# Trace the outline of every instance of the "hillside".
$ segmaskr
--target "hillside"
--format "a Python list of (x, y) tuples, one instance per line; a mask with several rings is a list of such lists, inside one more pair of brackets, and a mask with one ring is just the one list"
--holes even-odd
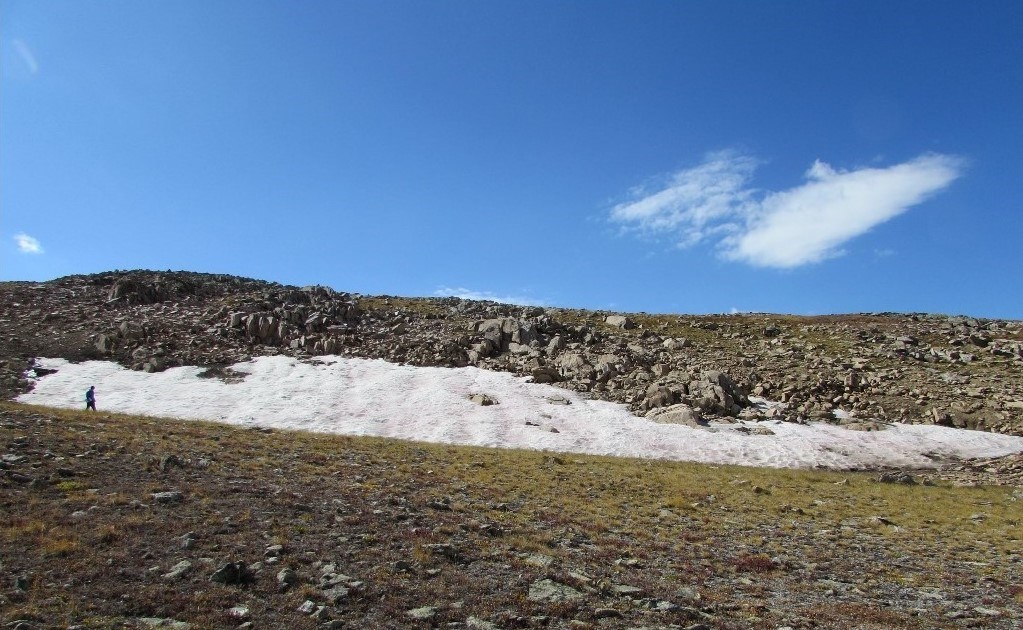
[(323, 287), (293, 287), (236, 277), (185, 272), (133, 271), (68, 277), (42, 283), (0, 282), (0, 397), (9, 398), (29, 387), (23, 376), (35, 356), (113, 360), (137, 370), (156, 371), (179, 365), (222, 367), (256, 356), (282, 354), (304, 357), (325, 354), (375, 358), (418, 366), (474, 366), (520, 374), (601, 399), (628, 404), (636, 413), (673, 421), (759, 417), (747, 394), (785, 403), (784, 419), (855, 423), (868, 419), (935, 424), (1023, 435), (1023, 323), (932, 315), (871, 314), (810, 317), (750, 314), (704, 316), (629, 314), (518, 306), (448, 298), (369, 297), (342, 293)]
[[(12, 628), (530, 628), (1012, 628), (1023, 612), (1023, 576), (1019, 534), (1023, 455), (948, 463), (934, 470), (856, 472), (784, 470), (463, 446), (302, 432), (0, 403), (0, 621)], [(848, 434), (885, 429), (882, 420), (964, 427), (1021, 435), (1020, 326), (1017, 322), (890, 314), (807, 318), (765, 315), (693, 316), (606, 313), (441, 299), (357, 296), (321, 287), (288, 287), (249, 279), (193, 273), (117, 272), (34, 283), (0, 283), (0, 355), (4, 398), (26, 392), (42, 372), (37, 357), (113, 360), (147, 378), (170, 376), (170, 366), (203, 366), (195, 378), (242, 391), (234, 364), (270, 354), (298, 358), (276, 362), (316, 369), (318, 355), (381, 359), (413, 366), (474, 367), (520, 375), (558, 388), (577, 412), (593, 399), (620, 403), (662, 425), (757, 427), (772, 441), (814, 419)]]
[(524, 628), (771, 629), (1014, 628), (1023, 614), (1023, 559), (1020, 555), (1020, 489), (1004, 487), (964, 488), (898, 475), (761, 469), (436, 445), (403, 441), (238, 428), (220, 424), (53, 410), (0, 404), (0, 627), (24, 630), (44, 628)]

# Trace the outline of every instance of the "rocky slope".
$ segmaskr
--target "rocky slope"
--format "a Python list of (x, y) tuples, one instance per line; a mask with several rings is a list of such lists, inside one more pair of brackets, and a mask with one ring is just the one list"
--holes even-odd
[[(285, 353), (299, 357), (330, 354), (376, 358), (422, 366), (472, 366), (512, 372), (604, 399), (628, 404), (635, 412), (664, 422), (699, 423), (705, 419), (756, 418), (771, 413), (792, 421), (825, 420), (865, 429), (877, 428), (870, 419), (939, 424), (1023, 435), (1023, 322), (926, 315), (876, 314), (812, 317), (753, 314), (701, 316), (633, 314), (517, 306), (451, 298), (420, 299), (353, 295), (318, 286), (301, 288), (231, 276), (181, 272), (130, 271), (66, 277), (44, 283), (0, 282), (0, 395), (8, 399), (30, 386), (24, 374), (37, 356), (114, 360), (134, 369), (156, 371), (179, 365), (224, 366), (254, 356)], [(751, 394), (786, 404), (767, 412), (749, 403)]]

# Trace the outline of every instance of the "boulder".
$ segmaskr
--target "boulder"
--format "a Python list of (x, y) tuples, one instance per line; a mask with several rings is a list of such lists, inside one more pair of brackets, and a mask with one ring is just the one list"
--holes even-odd
[(95, 346), (99, 351), (105, 354), (109, 354), (113, 352), (116, 347), (116, 335), (100, 334), (97, 339)]
[(187, 560), (182, 560), (173, 566), (168, 573), (163, 574), (163, 579), (174, 580), (179, 579), (189, 572), (192, 567), (192, 563)]
[(676, 424), (694, 427), (705, 427), (708, 423), (703, 419), (698, 410), (684, 404), (676, 404), (670, 406), (652, 409), (646, 413), (646, 417), (654, 422), (666, 424)]
[(116, 334), (107, 334), (103, 333), (96, 337), (96, 350), (104, 354), (108, 354), (113, 353), (118, 344), (118, 339)]
[(136, 323), (128, 322), (122, 322), (118, 329), (120, 336), (124, 338), (134, 340), (142, 338), (145, 336), (145, 332), (142, 326)]
[(173, 292), (170, 287), (160, 281), (160, 275), (149, 278), (139, 276), (125, 276), (114, 282), (108, 293), (108, 301), (122, 301), (128, 304), (136, 304), (140, 305), (151, 304), (163, 301), (172, 296)]
[(531, 350), (530, 346), (522, 344), (515, 342), (509, 342), (507, 345), (507, 351), (514, 355), (525, 355), (530, 354)]
[(625, 330), (636, 328), (636, 323), (627, 316), (619, 315), (610, 315), (605, 317), (605, 323), (612, 326)]
[(158, 503), (167, 504), (179, 503), (184, 500), (183, 493), (179, 491), (165, 491), (153, 493), (151, 495), (154, 501)]
[(498, 352), (510, 351), (514, 347), (513, 353), (518, 354), (528, 353), (530, 346), (539, 343), (540, 338), (538, 329), (534, 323), (511, 318), (498, 318), (478, 322), (476, 326), (476, 332), (492, 344)]
[(475, 393), (469, 395), (469, 400), (475, 404), (482, 406), (489, 406), (493, 405), (498, 404), (498, 401), (492, 397), (486, 394), (480, 393)]
[(250, 337), (257, 337), (258, 335), (260, 323), (260, 314), (251, 314), (246, 318), (245, 323), (246, 335)]
[(877, 478), (877, 482), (882, 483), (912, 485), (916, 485), (917, 483), (916, 479), (910, 474), (904, 471), (890, 471), (888, 472), (884, 472)]
[(670, 406), (676, 404), (678, 396), (675, 391), (666, 386), (654, 384), (647, 388), (642, 406), (643, 409), (650, 409)]
[(543, 366), (534, 368), (531, 372), (532, 380), (535, 383), (549, 384), (559, 382), (562, 380), (561, 374), (554, 368)]
[(517, 329), (511, 335), (511, 341), (519, 344), (529, 346), (538, 340), (539, 335), (535, 325), (530, 322), (523, 322), (518, 325)]
[(255, 581), (255, 577), (248, 568), (244, 562), (228, 562), (211, 575), (210, 581), (221, 583), (227, 585), (239, 585), (251, 583)]
[(148, 373), (155, 373), (164, 371), (167, 367), (166, 361), (160, 357), (152, 357), (142, 365), (142, 370)]
[(596, 379), (599, 382), (605, 382), (619, 374), (615, 363), (599, 359), (595, 367)]
[(529, 601), (549, 604), (554, 603), (568, 602), (580, 600), (584, 597), (583, 593), (572, 587), (555, 581), (548, 578), (536, 581), (530, 585), (527, 597)]
[(723, 372), (713, 370), (702, 373), (699, 379), (689, 382), (688, 391), (690, 398), (697, 407), (706, 412), (716, 413), (729, 416), (737, 416), (741, 409), (750, 405), (748, 397), (744, 391), (740, 388)]
[(691, 347), (692, 343), (686, 338), (668, 338), (662, 343), (662, 347), (669, 351), (674, 351), (685, 348)]
[(499, 346), (497, 346), (489, 339), (485, 339), (480, 342), (470, 346), (469, 355), (471, 360), (490, 357), (497, 353)]
[(579, 372), (589, 365), (583, 355), (575, 353), (564, 353), (555, 360), (555, 364), (560, 370), (563, 375), (570, 376)]
[(428, 621), (434, 618), (438, 614), (438, 610), (436, 607), (428, 606), (417, 608), (406, 611), (406, 615), (411, 618), (418, 621)]
[(293, 570), (289, 568), (284, 568), (279, 571), (276, 577), (279, 588), (283, 589), (287, 589), (298, 584), (300, 581), (299, 575)]
[(277, 322), (274, 317), (266, 316), (260, 316), (257, 331), (257, 335), (260, 340), (266, 342), (270, 342), (275, 335)]
[(566, 345), (564, 338), (560, 335), (555, 335), (549, 342), (546, 348), (546, 353), (549, 357), (553, 357), (565, 349)]
[(489, 343), (498, 353), (504, 349), (506, 343), (503, 331), (503, 320), (496, 319), (494, 320), (487, 320), (479, 324), (477, 331), (483, 337), (484, 341)]
[[(326, 319), (321, 312), (315, 312), (306, 318), (304, 325), (307, 333), (317, 333), (326, 322)], [(392, 332), (395, 332), (392, 328)]]

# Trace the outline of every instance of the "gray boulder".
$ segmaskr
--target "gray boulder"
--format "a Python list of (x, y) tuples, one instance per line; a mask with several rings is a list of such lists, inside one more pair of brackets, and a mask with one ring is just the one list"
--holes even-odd
[(145, 336), (144, 328), (139, 324), (131, 322), (122, 322), (118, 329), (120, 335), (127, 339), (139, 339)]
[(707, 412), (730, 416), (737, 416), (743, 407), (748, 407), (750, 404), (747, 394), (724, 373), (716, 370), (712, 370), (702, 373), (699, 379), (690, 382), (688, 388), (689, 396), (694, 405)]
[(674, 351), (685, 348), (691, 347), (692, 343), (686, 338), (668, 338), (661, 344), (667, 351)]
[(531, 584), (528, 591), (527, 599), (532, 602), (551, 603), (555, 603), (576, 601), (583, 598), (583, 593), (572, 587), (555, 581), (550, 579), (542, 579)]
[(663, 385), (653, 384), (648, 387), (645, 393), (645, 397), (641, 408), (648, 409), (667, 407), (673, 405), (678, 401), (678, 394), (670, 388)]
[(546, 353), (548, 357), (553, 357), (565, 349), (566, 345), (564, 338), (560, 335), (555, 335), (549, 342), (546, 348)]
[(676, 404), (667, 407), (651, 409), (646, 415), (647, 418), (655, 422), (665, 424), (676, 424), (694, 427), (704, 427), (709, 424), (703, 419), (698, 410), (684, 404)]
[(210, 581), (221, 583), (227, 585), (239, 585), (251, 583), (255, 581), (255, 577), (248, 568), (244, 562), (228, 562), (210, 576)]
[(604, 318), (606, 324), (626, 330), (635, 328), (636, 326), (635, 322), (626, 316), (620, 315), (610, 315)]
[(99, 351), (105, 354), (108, 354), (113, 352), (116, 346), (116, 335), (100, 334), (97, 339), (95, 346)]
[(562, 380), (561, 374), (554, 368), (543, 366), (534, 368), (531, 372), (532, 380), (535, 383), (547, 384), (559, 382)]

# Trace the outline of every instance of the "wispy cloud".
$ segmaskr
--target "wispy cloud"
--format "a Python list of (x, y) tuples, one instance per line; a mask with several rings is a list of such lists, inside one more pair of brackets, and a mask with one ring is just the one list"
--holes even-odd
[(44, 251), (39, 241), (35, 238), (24, 233), (19, 233), (13, 237), (20, 252), (28, 254), (43, 254)]
[(670, 177), (666, 186), (651, 192), (647, 186), (632, 190), (634, 200), (614, 206), (611, 214), (612, 220), (650, 233), (669, 232), (678, 234), (682, 245), (690, 245), (716, 233), (732, 229), (731, 224), (737, 209), (747, 203), (753, 194), (746, 186), (758, 164), (756, 159), (729, 151), (710, 154), (704, 163), (694, 168), (683, 170)]
[(642, 232), (671, 235), (684, 248), (706, 240), (714, 242), (724, 258), (762, 267), (792, 268), (842, 255), (841, 245), (915, 206), (946, 187), (963, 173), (964, 161), (956, 156), (929, 153), (895, 166), (840, 171), (818, 160), (807, 170), (804, 184), (784, 191), (760, 191), (749, 186), (758, 160), (732, 151), (711, 154), (700, 166), (675, 173), (665, 186), (653, 192), (634, 191), (634, 200), (614, 206), (609, 217), (613, 222)]
[(545, 306), (546, 302), (532, 298), (520, 296), (500, 296), (491, 292), (483, 291), (479, 291), (463, 288), (441, 287), (434, 291), (434, 295), (440, 297), (457, 297), (462, 299), (471, 300), (490, 301), (499, 303), (520, 305), (523, 306)]
[(39, 66), (33, 53), (26, 43), (23, 40), (17, 39), (12, 40), (12, 45), (29, 70), (31, 74), (35, 74), (39, 71)]

